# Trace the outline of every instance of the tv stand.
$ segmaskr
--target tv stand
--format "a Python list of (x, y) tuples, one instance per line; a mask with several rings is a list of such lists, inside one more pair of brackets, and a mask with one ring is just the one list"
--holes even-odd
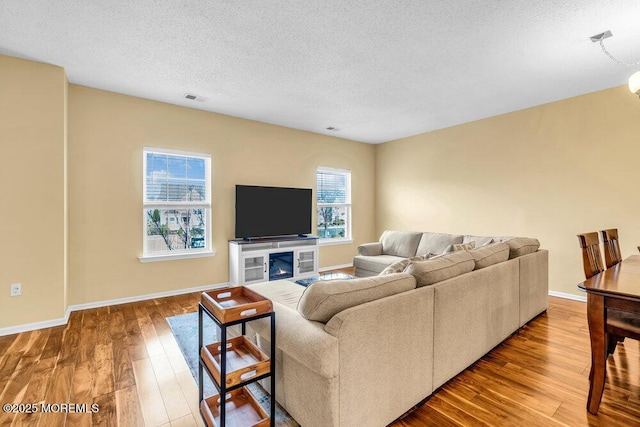
[(286, 236), (250, 239), (229, 240), (229, 281), (231, 285), (242, 285), (282, 279), (297, 280), (318, 275), (318, 237), (305, 235), (292, 235)]

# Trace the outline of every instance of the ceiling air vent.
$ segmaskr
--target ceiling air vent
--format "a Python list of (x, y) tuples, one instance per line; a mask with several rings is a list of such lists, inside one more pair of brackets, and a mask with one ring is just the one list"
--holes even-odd
[(186, 93), (184, 96), (185, 99), (194, 100), (200, 102), (204, 102), (208, 99), (207, 98), (200, 96)]

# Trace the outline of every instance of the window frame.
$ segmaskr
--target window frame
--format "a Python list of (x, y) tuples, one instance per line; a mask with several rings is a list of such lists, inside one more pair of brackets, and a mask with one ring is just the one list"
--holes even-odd
[[(316, 232), (318, 235), (320, 245), (331, 245), (352, 243), (352, 190), (351, 179), (352, 171), (350, 170), (319, 166), (316, 170)], [(323, 207), (331, 207), (346, 208), (345, 231), (345, 236), (333, 238), (319, 237), (318, 220), (319, 210)], [(346, 201), (343, 203), (323, 203), (318, 200), (320, 193), (318, 187), (318, 174), (324, 172), (338, 174), (345, 176), (345, 197)]]
[[(142, 177), (143, 181), (142, 202), (142, 221), (143, 253), (139, 258), (139, 262), (148, 262), (205, 257), (216, 255), (212, 248), (211, 195), (211, 155), (207, 153), (201, 153), (145, 146), (142, 151), (143, 157), (143, 164)], [(147, 155), (150, 153), (178, 157), (202, 159), (205, 165), (205, 187), (204, 194), (205, 200), (193, 201), (147, 201)], [(191, 248), (149, 252), (147, 239), (148, 225), (147, 213), (148, 209), (171, 210), (180, 210), (185, 208), (204, 209), (203, 221), (205, 230), (204, 235), (204, 248)]]

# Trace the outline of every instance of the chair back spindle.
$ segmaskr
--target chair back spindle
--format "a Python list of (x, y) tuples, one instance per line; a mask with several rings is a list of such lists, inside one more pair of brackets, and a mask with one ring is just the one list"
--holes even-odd
[(616, 264), (620, 263), (622, 260), (619, 244), (618, 233), (618, 229), (609, 229), (607, 230), (603, 230), (600, 232), (602, 237), (604, 254), (606, 268), (609, 268)]
[(582, 248), (583, 266), (586, 279), (588, 279), (604, 270), (600, 253), (599, 240), (597, 232), (578, 234), (580, 246)]

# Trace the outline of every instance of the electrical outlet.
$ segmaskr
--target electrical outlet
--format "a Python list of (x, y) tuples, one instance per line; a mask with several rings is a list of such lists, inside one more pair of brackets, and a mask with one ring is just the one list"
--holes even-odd
[(11, 292), (10, 294), (12, 297), (21, 295), (21, 284), (12, 284), (11, 287)]

